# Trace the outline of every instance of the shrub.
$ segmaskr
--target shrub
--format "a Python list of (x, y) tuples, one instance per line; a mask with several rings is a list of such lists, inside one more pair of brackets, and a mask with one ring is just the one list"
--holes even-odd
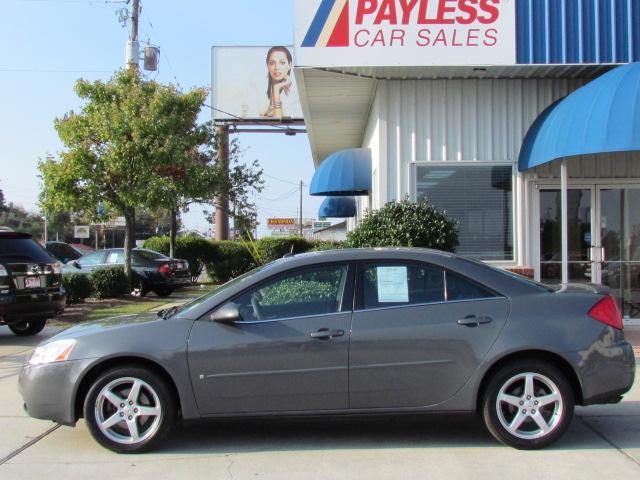
[(345, 248), (344, 242), (338, 242), (323, 240), (315, 240), (312, 244), (310, 251), (321, 251), (338, 249)]
[(219, 282), (223, 283), (254, 268), (256, 265), (248, 249), (239, 242), (226, 241), (211, 242), (213, 249), (213, 255), (206, 263), (207, 271), (213, 281)]
[[(214, 258), (216, 252), (213, 243), (207, 239), (195, 236), (182, 236), (176, 238), (176, 248), (175, 257), (181, 259), (187, 260), (189, 264), (189, 270), (193, 281), (197, 280), (203, 270), (204, 266)], [(144, 248), (156, 251), (165, 255), (169, 255), (170, 246), (169, 243), (169, 237), (151, 237), (145, 241)]]
[(444, 212), (440, 212), (429, 205), (426, 200), (415, 204), (406, 198), (401, 201), (388, 203), (380, 209), (367, 213), (359, 225), (352, 231), (347, 233), (347, 246), (354, 247), (368, 247), (401, 246), (433, 248), (453, 252), (458, 244), (457, 223), (447, 218)]
[(263, 305), (277, 305), (295, 303), (306, 303), (335, 300), (335, 294), (336, 288), (329, 283), (310, 280), (293, 279), (283, 282), (279, 282), (273, 285), (263, 288), (262, 292), (264, 296)]
[(128, 287), (127, 279), (123, 267), (118, 266), (116, 267), (101, 268), (92, 272), (89, 277), (92, 284), (95, 298), (115, 298), (127, 293)]
[(265, 264), (278, 259), (289, 253), (303, 253), (308, 251), (312, 248), (313, 243), (303, 237), (292, 236), (290, 237), (266, 237), (256, 241), (256, 245), (257, 251), (261, 260)]
[(93, 288), (90, 279), (85, 275), (78, 273), (64, 273), (62, 279), (62, 284), (66, 292), (66, 298), (68, 303), (80, 303), (82, 302), (91, 295)]

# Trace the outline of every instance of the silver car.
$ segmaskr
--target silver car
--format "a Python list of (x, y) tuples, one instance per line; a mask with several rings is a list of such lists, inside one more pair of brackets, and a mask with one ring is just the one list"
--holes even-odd
[(580, 288), (556, 290), (471, 260), (442, 252), (419, 249), (358, 249), (310, 253), (283, 258), (237, 278), (189, 304), (159, 313), (108, 319), (68, 329), (38, 346), (24, 366), (19, 381), (27, 412), (35, 417), (73, 426), (83, 416), (95, 440), (117, 452), (138, 452), (156, 445), (178, 419), (288, 415), (385, 414), (441, 412), (479, 412), (495, 439), (517, 448), (544, 448), (562, 435), (572, 419), (574, 406), (618, 402), (632, 385), (636, 366), (631, 345), (624, 340), (620, 315), (613, 297)]

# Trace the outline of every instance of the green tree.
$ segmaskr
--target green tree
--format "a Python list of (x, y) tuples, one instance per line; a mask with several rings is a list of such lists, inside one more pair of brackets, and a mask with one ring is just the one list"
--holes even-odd
[(425, 200), (414, 204), (406, 198), (401, 201), (388, 203), (378, 210), (368, 212), (358, 226), (352, 231), (347, 233), (347, 246), (354, 247), (373, 247), (398, 246), (431, 248), (453, 252), (458, 244), (457, 226), (456, 222), (448, 219), (444, 212), (440, 212), (435, 209)]
[(50, 157), (39, 164), (44, 184), (41, 205), (46, 212), (73, 211), (95, 218), (101, 205), (115, 216), (123, 216), (126, 220), (125, 253), (125, 271), (130, 281), (131, 275), (131, 249), (134, 245), (136, 208), (143, 207), (154, 209), (166, 205), (167, 190), (171, 190), (177, 176), (188, 183), (191, 178), (199, 178), (201, 165), (192, 161), (194, 153), (200, 146), (209, 144), (212, 140), (211, 127), (197, 124), (197, 117), (207, 96), (206, 89), (194, 89), (183, 94), (173, 86), (144, 80), (136, 70), (118, 71), (108, 82), (78, 80), (74, 90), (84, 102), (79, 113), (72, 111), (55, 120), (55, 127), (66, 148), (57, 161)]
[(0, 212), (5, 212), (7, 209), (7, 207), (5, 203), (5, 200), (3, 191), (0, 188)]

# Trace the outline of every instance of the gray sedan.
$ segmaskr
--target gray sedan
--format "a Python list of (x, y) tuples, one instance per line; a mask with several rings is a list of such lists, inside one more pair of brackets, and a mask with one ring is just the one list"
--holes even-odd
[(429, 413), (433, 412), (479, 412), (495, 439), (517, 448), (544, 448), (562, 435), (572, 419), (574, 406), (618, 402), (631, 387), (636, 369), (632, 348), (624, 339), (620, 314), (613, 298), (593, 290), (567, 288), (556, 290), (471, 260), (440, 252), (421, 249), (359, 249), (311, 253), (287, 257), (259, 268), (182, 307), (154, 314), (111, 319), (71, 328), (39, 345), (22, 369), (19, 385), (30, 415), (72, 426), (83, 416), (94, 438), (104, 446), (117, 452), (134, 452), (149, 449), (168, 433), (177, 419), (253, 416)]

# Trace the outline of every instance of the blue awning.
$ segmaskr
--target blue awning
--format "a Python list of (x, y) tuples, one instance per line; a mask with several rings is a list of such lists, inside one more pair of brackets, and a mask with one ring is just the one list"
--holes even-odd
[(345, 218), (354, 217), (356, 214), (356, 200), (352, 197), (327, 197), (322, 203), (317, 214), (319, 218)]
[(640, 61), (615, 68), (548, 107), (535, 121), (526, 135), (519, 155), (518, 166), (519, 171), (524, 171), (560, 158), (579, 155), (640, 150)]
[(371, 188), (371, 153), (369, 149), (359, 148), (338, 151), (328, 156), (318, 167), (311, 181), (310, 190), (310, 195), (323, 196), (342, 196), (367, 195)]

